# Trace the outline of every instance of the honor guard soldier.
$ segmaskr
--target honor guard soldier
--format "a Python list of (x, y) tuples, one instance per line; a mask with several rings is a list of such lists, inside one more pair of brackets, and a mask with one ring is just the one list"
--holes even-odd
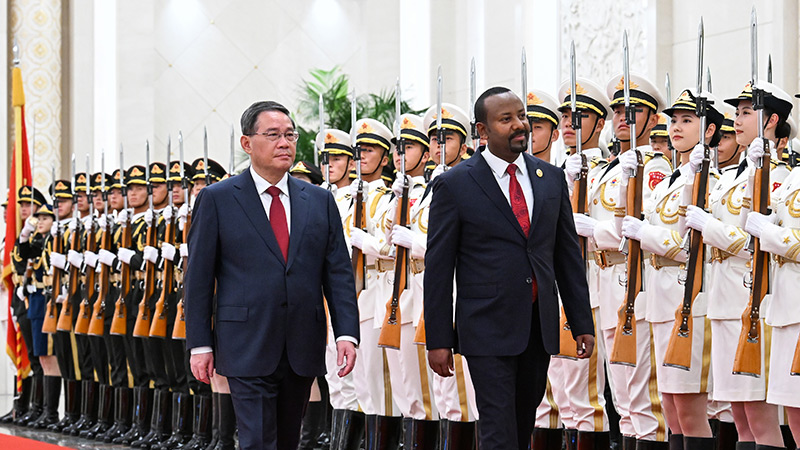
[[(708, 397), (713, 385), (710, 374), (714, 369), (709, 367), (711, 354), (711, 326), (706, 317), (708, 298), (703, 292), (696, 293), (688, 313), (695, 325), (687, 344), (691, 357), (686, 366), (679, 366), (668, 357), (676, 320), (676, 311), (681, 310), (686, 298), (685, 291), (694, 289), (694, 283), (679, 281), (687, 272), (695, 270), (687, 253), (683, 251), (685, 226), (679, 215), (684, 205), (693, 204), (693, 188), (712, 189), (717, 176), (707, 171), (700, 177), (705, 186), (695, 186), (695, 174), (700, 171), (706, 146), (716, 147), (720, 138), (723, 115), (714, 108), (718, 103), (710, 93), (701, 93), (708, 103), (705, 123), (696, 115), (698, 94), (687, 88), (664, 113), (671, 117), (669, 130), (671, 142), (676, 150), (681, 164), (668, 179), (658, 185), (648, 200), (643, 205), (643, 213), (647, 222), (631, 216), (624, 217), (621, 230), (625, 237), (639, 241), (643, 250), (650, 253), (649, 262), (645, 267), (647, 319), (652, 328), (659, 391), (662, 395), (665, 416), (671, 432), (671, 442), (683, 436), (685, 449), (696, 447), (711, 435), (707, 413)], [(701, 250), (696, 264), (700, 266), (698, 273), (702, 274), (703, 259)], [(623, 161), (623, 170), (630, 170), (629, 161)], [(701, 123), (707, 124), (705, 130), (701, 130)], [(703, 131), (703, 142), (699, 137)]]
[[(664, 155), (670, 155), (671, 153), (669, 149), (671, 145), (668, 132), (668, 124), (669, 118), (662, 113), (659, 114), (658, 123), (650, 132), (650, 147), (654, 153), (660, 153)], [(679, 162), (675, 161), (670, 162), (675, 166), (679, 165)]]
[[(568, 401), (562, 408), (561, 415), (565, 430), (565, 441), (571, 450), (577, 445), (603, 446), (608, 444), (610, 438), (608, 420), (605, 410), (605, 399), (603, 395), (606, 383), (604, 366), (605, 348), (601, 344), (589, 359), (577, 359), (567, 355), (560, 355), (551, 359), (551, 363), (560, 369), (556, 385), (551, 385), (554, 395), (562, 388)], [(559, 90), (558, 98), (563, 99), (558, 108), (560, 112), (560, 123), (564, 144), (568, 147), (570, 155), (565, 162), (565, 172), (569, 189), (574, 191), (574, 185), (580, 176), (583, 158), (587, 164), (587, 197), (593, 192), (595, 181), (599, 179), (606, 169), (607, 164), (599, 147), (601, 133), (609, 114), (608, 100), (602, 89), (592, 81), (584, 78), (576, 78), (575, 88), (576, 108), (581, 114), (580, 155), (578, 151), (577, 131), (573, 128), (572, 109), (572, 81), (563, 82)], [(600, 282), (599, 269), (591, 252), (586, 253), (592, 257), (588, 263), (588, 278), (590, 289), (590, 300), (593, 312), (597, 337), (602, 336), (598, 326), (599, 291), (597, 287)], [(588, 215), (576, 214), (576, 218), (592, 220), (603, 220), (612, 214), (604, 210), (600, 211), (589, 204)], [(623, 404), (616, 407), (623, 417), (626, 410)], [(589, 249), (594, 250), (593, 245), (589, 241)], [(619, 387), (625, 388), (624, 381)], [(550, 443), (556, 439), (547, 439)]]
[[(776, 160), (777, 156), (772, 149), (776, 141), (790, 132), (786, 121), (792, 110), (792, 98), (774, 84), (759, 80), (756, 87), (764, 91), (763, 125), (759, 124), (753, 102), (753, 87), (749, 82), (737, 97), (724, 101), (737, 109), (734, 124), (737, 145), (748, 146), (747, 152), (735, 171), (726, 172), (721, 180), (709, 194), (709, 213), (693, 206), (686, 207), (686, 226), (701, 232), (705, 243), (709, 246), (711, 257), (708, 315), (711, 320), (712, 333), (715, 337), (712, 341), (711, 363), (714, 382), (713, 399), (731, 401), (740, 442), (748, 448), (758, 445), (783, 446), (779, 424), (777, 407), (766, 402), (768, 390), (766, 376), (757, 377), (734, 375), (737, 345), (742, 327), (742, 318), (748, 308), (751, 290), (742, 282), (752, 269), (752, 259), (746, 244), (749, 238), (744, 228), (747, 212), (758, 206), (752, 204), (755, 166), (767, 150), (772, 154), (769, 175), (769, 191), (775, 191), (787, 176), (789, 172), (785, 164)], [(768, 364), (765, 338), (760, 340), (762, 349), (760, 359), (756, 365), (763, 373)], [(770, 142), (769, 149), (765, 149), (763, 140), (759, 138), (759, 128), (763, 128), (763, 134)], [(765, 336), (769, 329), (761, 316), (758, 320)], [(760, 417), (756, 423), (750, 421), (748, 417)], [(787, 317), (784, 310), (780, 317)]]
[[(393, 162), (398, 171), (398, 176), (392, 184), (393, 198), (384, 216), (385, 229), (390, 231), (392, 244), (397, 246), (394, 251), (396, 259), (401, 246), (407, 256), (407, 260), (398, 259), (394, 269), (395, 283), (405, 280), (405, 285), (394, 286), (391, 294), (382, 305), (376, 303), (375, 318), (381, 321), (381, 327), (399, 327), (399, 332), (391, 333), (382, 329), (382, 334), (396, 336), (383, 342), (391, 380), (392, 394), (405, 421), (404, 445), (413, 448), (434, 449), (439, 432), (438, 414), (432, 400), (433, 396), (432, 385), (433, 373), (428, 365), (424, 347), (413, 344), (422, 310), (422, 298), (413, 294), (422, 292), (422, 277), (418, 275), (424, 267), (424, 250), (413, 243), (426, 235), (412, 231), (412, 208), (424, 193), (427, 185), (424, 175), (425, 162), (429, 160), (429, 139), (421, 117), (411, 114), (403, 114), (398, 118), (399, 134), (391, 140), (394, 145)], [(392, 307), (399, 316), (395, 323), (390, 323)], [(405, 270), (404, 277), (397, 281), (398, 269)], [(396, 223), (398, 218), (406, 223)]]
[[(206, 158), (202, 157), (197, 159), (191, 164), (194, 174), (192, 178), (193, 183), (192, 188), (192, 195), (193, 199), (207, 184), (206, 179)], [(223, 167), (218, 163), (212, 159), (208, 158), (208, 166), (207, 171), (211, 184), (215, 183), (223, 179), (227, 174)]]
[[(391, 192), (381, 177), (383, 169), (388, 163), (391, 146), (392, 133), (385, 125), (373, 119), (360, 119), (355, 124), (351, 134), (354, 138), (353, 145), (361, 158), (355, 162), (360, 165), (361, 179), (353, 180), (349, 191), (354, 201), (347, 222), (350, 240), (354, 253), (360, 250), (366, 266), (365, 287), (358, 296), (361, 341), (357, 350), (359, 361), (353, 372), (357, 398), (362, 410), (366, 416), (366, 426), (367, 442), (381, 442), (381, 448), (395, 449), (399, 443), (402, 430), (402, 417), (392, 397), (388, 370), (384, 352), (377, 344), (380, 331), (380, 324), (383, 314), (376, 318), (375, 312), (391, 297), (392, 287), (389, 277), (393, 277), (394, 260), (389, 255), (390, 247), (386, 242), (384, 225), (381, 220), (391, 198)], [(360, 219), (356, 217), (357, 209), (363, 209), (363, 228), (355, 225)], [(359, 197), (364, 198), (359, 208), (355, 208)], [(363, 265), (356, 269), (363, 272)]]
[(528, 119), (531, 125), (531, 141), (532, 147), (530, 151), (532, 155), (547, 162), (552, 162), (552, 157), (551, 153), (552, 145), (559, 139), (559, 123), (560, 119), (559, 106), (558, 102), (549, 94), (543, 91), (533, 90), (527, 93), (526, 103), (526, 107)]
[(298, 161), (289, 171), (290, 175), (294, 177), (318, 186), (323, 182), (321, 170), (318, 167), (307, 161)]

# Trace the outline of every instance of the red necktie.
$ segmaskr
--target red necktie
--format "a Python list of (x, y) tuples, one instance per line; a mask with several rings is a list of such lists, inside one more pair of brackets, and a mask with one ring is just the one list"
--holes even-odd
[(284, 207), (280, 199), (281, 190), (275, 186), (271, 186), (266, 191), (272, 198), (269, 214), (270, 213), (269, 220), (274, 234), (281, 250), (285, 263), (288, 259), (289, 235), (285, 211)]
[[(525, 236), (528, 236), (530, 229), (530, 219), (526, 202), (522, 189), (516, 177), (517, 165), (512, 163), (508, 165), (506, 172), (509, 176), (509, 193), (511, 208), (521, 227)], [(533, 301), (536, 301), (538, 294), (538, 286), (534, 275), (531, 277), (532, 285)]]

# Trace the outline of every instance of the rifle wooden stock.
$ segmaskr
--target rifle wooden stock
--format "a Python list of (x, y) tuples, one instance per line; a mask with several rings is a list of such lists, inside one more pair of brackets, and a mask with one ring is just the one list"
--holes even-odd
[[(148, 261), (145, 264), (144, 294), (139, 304), (137, 318), (134, 326), (133, 337), (149, 337), (152, 316), (149, 305), (150, 298), (154, 295), (156, 287), (156, 268), (154, 262)], [(156, 226), (154, 222), (148, 227), (146, 239), (146, 246), (156, 247)], [(153, 221), (157, 220), (154, 216)]]
[[(98, 262), (101, 266), (98, 296), (94, 303), (91, 320), (89, 326), (88, 335), (101, 337), (104, 335), (105, 321), (106, 299), (108, 295), (109, 285), (109, 266)], [(102, 234), (101, 243), (101, 249), (108, 251), (110, 249), (111, 235), (110, 225), (107, 224)]]
[[(79, 310), (78, 318), (75, 325), (75, 334), (84, 335), (88, 334), (89, 326), (92, 315), (90, 301), (96, 294), (96, 273), (95, 269), (89, 266), (85, 266), (86, 273), (85, 291), (84, 297), (81, 302)], [(86, 251), (97, 252), (97, 247), (92, 223), (86, 231)]]
[[(110, 330), (110, 334), (120, 336), (126, 336), (127, 332), (127, 308), (125, 301), (130, 292), (131, 286), (131, 273), (129, 264), (121, 263), (120, 268), (121, 281), (120, 284), (120, 294), (115, 304), (115, 309)], [(119, 248), (130, 248), (132, 237), (131, 234), (131, 225), (129, 221), (121, 225), (121, 240)]]
[[(401, 246), (395, 246), (395, 271), (392, 296), (386, 305), (386, 313), (378, 340), (378, 347), (399, 349), (401, 341), (401, 320), (400, 299), (402, 294), (407, 286), (408, 278), (408, 265), (409, 249)], [(403, 189), (402, 195), (398, 200), (398, 206), (396, 210), (396, 216), (393, 223), (402, 226), (408, 226), (409, 192), (407, 180)]]
[[(172, 338), (182, 340), (186, 339), (184, 302), (185, 290), (181, 289), (181, 298), (177, 305), (176, 315), (176, 319), (173, 326), (172, 334)], [(182, 242), (188, 244), (188, 235), (191, 224), (191, 212), (188, 213), (182, 234)], [(181, 262), (182, 264), (182, 272), (185, 278), (187, 268), (188, 258), (183, 258)]]
[[(170, 260), (164, 259), (163, 263), (162, 278), (162, 291), (156, 304), (149, 333), (150, 337), (166, 338), (167, 329), (167, 309), (168, 307), (167, 300), (174, 291), (174, 261)], [(174, 246), (175, 242), (175, 237), (174, 220), (170, 219), (166, 224), (165, 235), (166, 242)]]
[[(354, 274), (356, 291), (357, 295), (360, 295), (361, 291), (366, 288), (366, 259), (361, 249), (353, 246), (352, 251), (351, 260)], [(355, 201), (353, 219), (353, 228), (365, 229), (366, 225), (365, 214), (363, 202), (363, 193), (359, 191), (356, 196)]]
[(420, 316), (414, 338), (414, 344), (422, 345), (426, 345), (426, 336), (424, 316), (424, 310), (420, 315)]
[[(641, 243), (633, 239), (628, 239), (628, 252), (626, 264), (627, 283), (625, 301), (618, 310), (618, 322), (615, 332), (614, 341), (609, 359), (610, 363), (632, 366), (636, 365), (637, 346), (635, 308), (635, 301), (642, 288), (642, 260)], [(626, 215), (642, 219), (642, 201), (644, 166), (641, 154), (637, 152), (637, 166), (635, 177), (630, 177), (627, 189)]]
[[(760, 239), (751, 236), (754, 246), (751, 262), (751, 275), (750, 298), (748, 306), (742, 316), (742, 327), (733, 366), (733, 373), (761, 377), (761, 340), (760, 305), (769, 288), (769, 260), (770, 254), (761, 250)], [(752, 203), (758, 213), (769, 215), (770, 177), (770, 155), (767, 151), (762, 159), (761, 167), (756, 169), (754, 180)], [(765, 141), (765, 148), (769, 148), (768, 143)]]
[(795, 350), (792, 363), (790, 370), (790, 374), (794, 376), (800, 376), (800, 338), (797, 344)]
[[(42, 327), (42, 333), (53, 334), (57, 332), (57, 324), (59, 315), (56, 301), (61, 292), (62, 286), (62, 270), (53, 266), (53, 273), (50, 297), (47, 303), (45, 316)], [(63, 253), (63, 243), (60, 231), (53, 240), (52, 251), (58, 253)]]
[[(80, 273), (78, 268), (70, 264), (69, 267), (69, 284), (68, 295), (65, 301), (60, 314), (57, 325), (57, 330), (67, 332), (72, 331), (73, 319), (74, 312), (72, 306), (71, 300), (77, 292), (80, 284)], [(78, 225), (72, 233), (71, 238), (70, 248), (76, 251), (80, 251), (80, 241), (79, 237), (80, 229)], [(75, 220), (80, 220), (76, 218)]]
[[(689, 232), (690, 248), (686, 269), (686, 278), (684, 286), (684, 297), (682, 305), (675, 311), (675, 322), (673, 327), (663, 363), (666, 366), (690, 370), (692, 357), (693, 323), (692, 309), (694, 301), (702, 289), (705, 254), (705, 248), (701, 231), (693, 229)], [(698, 208), (705, 209), (708, 186), (710, 163), (707, 149), (700, 170), (695, 175), (692, 204)]]

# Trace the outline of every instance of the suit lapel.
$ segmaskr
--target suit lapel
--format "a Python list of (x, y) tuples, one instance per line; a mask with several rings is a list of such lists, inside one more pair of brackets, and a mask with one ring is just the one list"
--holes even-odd
[[(546, 207), (543, 200), (546, 188), (548, 183), (542, 181), (544, 177), (539, 177), (537, 171), (541, 162), (533, 157), (526, 154), (523, 154), (533, 194), (533, 209), (532, 216), (530, 220), (530, 229), (533, 230), (540, 215), (542, 210)], [(531, 232), (528, 237), (530, 238), (534, 233)]]
[(518, 221), (514, 215), (510, 205), (504, 194), (501, 190), (488, 164), (483, 157), (477, 155), (469, 159), (475, 161), (470, 170), (470, 174), (491, 201), (521, 236), (526, 237)]
[(290, 176), (288, 180), (289, 182), (289, 193), (291, 208), (291, 226), (288, 255), (287, 270), (291, 267), (301, 243), (307, 221), (308, 209), (306, 202), (308, 194), (305, 192), (306, 182), (297, 180)]
[(282, 262), (284, 262), (284, 258), (265, 212), (264, 207), (257, 192), (249, 168), (234, 178), (234, 185), (237, 189), (234, 196), (258, 234), (273, 254)]

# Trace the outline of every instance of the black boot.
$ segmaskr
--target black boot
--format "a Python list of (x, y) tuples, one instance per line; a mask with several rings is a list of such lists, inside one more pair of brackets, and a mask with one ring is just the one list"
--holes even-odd
[(130, 428), (132, 412), (131, 400), (132, 390), (126, 387), (115, 387), (114, 421), (114, 425), (105, 433), (96, 437), (96, 440), (110, 443), (115, 439), (124, 436)]
[(191, 396), (187, 393), (174, 392), (172, 398), (172, 434), (168, 439), (159, 445), (155, 446), (151, 446), (151, 449), (166, 450), (175, 448), (189, 439), (191, 432), (191, 411), (192, 409)]
[(577, 446), (578, 450), (608, 450), (610, 446), (610, 432), (597, 432), (579, 431), (577, 435)]
[(29, 425), (34, 428), (39, 429), (43, 429), (58, 422), (58, 409), (61, 391), (61, 387), (62, 379), (57, 376), (45, 376), (43, 380), (44, 388), (44, 400), (43, 411), (37, 420)]
[(577, 446), (578, 432), (576, 429), (564, 429), (564, 434), (565, 450), (577, 450)]
[(684, 436), (684, 450), (714, 450), (716, 442), (715, 438), (711, 437), (704, 437)]
[(438, 446), (439, 425), (438, 421), (408, 419), (404, 419), (404, 427), (403, 450), (435, 450)]
[(753, 441), (745, 441), (743, 442), (737, 442), (736, 445), (736, 450), (755, 450), (757, 444)]
[(80, 403), (79, 399), (80, 395), (80, 382), (76, 380), (65, 380), (64, 381), (65, 405), (65, 413), (63, 418), (57, 423), (47, 427), (48, 431), (60, 432), (64, 429), (73, 425), (79, 419), (80, 413)]
[(213, 450), (235, 450), (235, 445), (234, 437), (236, 430), (236, 417), (231, 394), (221, 394), (218, 395), (219, 406), (218, 409), (218, 438)]
[(669, 446), (669, 450), (684, 450), (684, 434), (670, 434), (668, 440)]
[(365, 415), (361, 412), (349, 410), (334, 409), (332, 415), (332, 424), (331, 429), (332, 436), (330, 450), (358, 450), (365, 431)]
[(168, 389), (155, 389), (152, 412), (150, 420), (150, 429), (148, 433), (140, 439), (131, 442), (131, 446), (135, 448), (143, 448), (148, 449), (167, 440), (170, 434), (169, 425), (169, 413), (171, 401), (170, 398), (171, 395)]
[(622, 439), (622, 450), (636, 450), (637, 444), (637, 440), (635, 437), (631, 436), (624, 436), (623, 434)]
[(366, 450), (396, 450), (399, 446), (400, 440), (402, 433), (402, 418), (400, 417), (373, 415), (366, 415)]
[(793, 437), (790, 427), (787, 425), (781, 425), (780, 427), (785, 445), (787, 449), (796, 449), (797, 447), (796, 443)]
[(532, 436), (531, 446), (532, 450), (562, 450), (562, 438), (563, 430), (558, 428), (534, 428)]
[(736, 450), (736, 444), (738, 440), (738, 434), (734, 423), (720, 421), (717, 428), (717, 432), (715, 435), (717, 442), (716, 450)]
[(114, 392), (115, 392), (111, 386), (106, 384), (100, 384), (99, 387), (98, 397), (99, 397), (96, 422), (94, 426), (87, 430), (83, 430), (79, 433), (80, 437), (88, 439), (94, 439), (97, 435), (105, 433), (113, 424), (112, 412)]
[[(28, 409), (21, 409), (24, 402), (24, 407), (27, 408), (29, 402), (30, 382), (30, 377), (26, 378), (22, 380), (22, 390), (19, 396), (17, 396), (17, 382), (18, 378), (14, 375), (14, 384), (13, 382), (15, 398), (14, 398), (11, 410), (0, 418), (0, 423), (5, 424), (12, 423), (15, 417), (21, 417)], [(28, 394), (28, 400), (22, 402), (21, 399)]]
[(86, 380), (82, 381), (81, 414), (80, 420), (72, 426), (62, 430), (62, 433), (78, 436), (81, 431), (90, 429), (95, 425), (97, 414), (97, 395), (98, 383), (93, 381)]
[(14, 419), (14, 424), (21, 426), (27, 426), (35, 421), (42, 414), (43, 408), (43, 401), (44, 397), (43, 390), (43, 375), (33, 375), (27, 378), (31, 378), (31, 384), (29, 402), (26, 413)]
[(670, 446), (669, 442), (665, 441), (637, 440), (636, 440), (636, 450), (669, 450), (669, 446)]
[(210, 439), (211, 406), (212, 400), (210, 396), (199, 395), (195, 395), (193, 409), (193, 434), (191, 439), (184, 444), (177, 447), (178, 449), (187, 450), (203, 450), (208, 446)]
[(476, 422), (466, 422), (443, 420), (444, 424), (440, 425), (439, 448), (443, 450), (454, 450), (465, 449), (470, 450), (476, 448), (477, 443)]
[(756, 444), (755, 449), (758, 450), (784, 450), (785, 448), (786, 447), (781, 447), (765, 445)]
[(219, 438), (219, 414), (220, 409), (219, 407), (220, 403), (219, 399), (220, 393), (212, 393), (211, 402), (211, 436), (209, 441), (205, 449), (208, 450), (212, 450), (215, 448)]
[(316, 448), (317, 441), (324, 425), (326, 406), (324, 402), (320, 401), (308, 402), (302, 424), (300, 441), (298, 446), (298, 450), (312, 450)]
[(149, 430), (150, 409), (152, 396), (152, 391), (146, 387), (133, 387), (133, 394), (134, 398), (133, 405), (133, 411), (131, 425), (130, 429), (124, 435), (114, 439), (112, 442), (116, 444), (122, 444), (129, 445), (133, 442), (143, 438)]

